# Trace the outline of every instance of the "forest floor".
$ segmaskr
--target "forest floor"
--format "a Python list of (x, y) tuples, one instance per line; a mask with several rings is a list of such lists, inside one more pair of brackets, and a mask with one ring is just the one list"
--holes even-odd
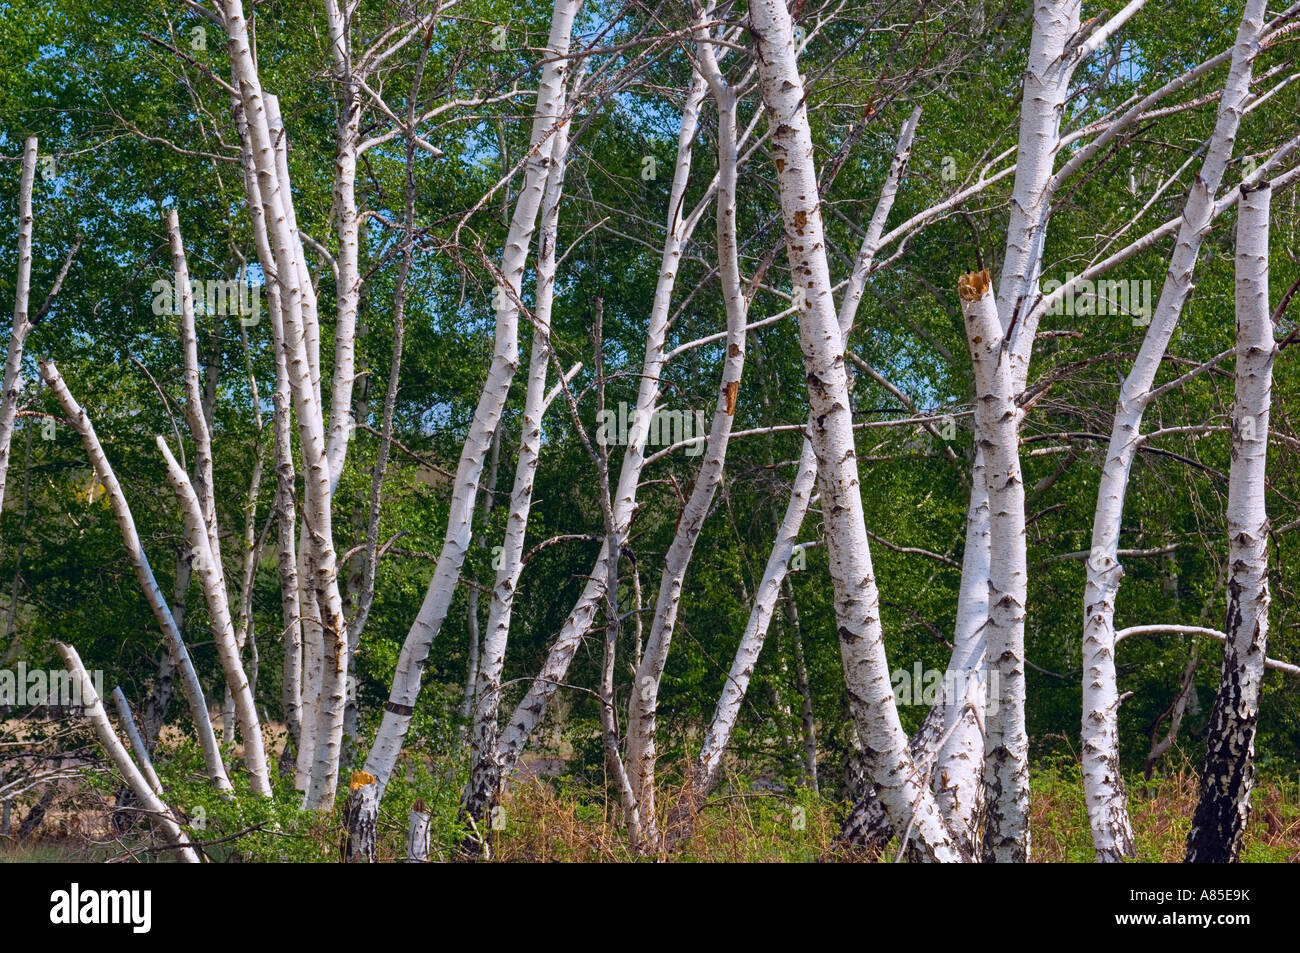
[[(786, 795), (766, 791), (724, 794), (709, 799), (690, 840), (674, 860), (686, 862), (834, 862), (865, 860), (860, 851), (845, 850), (834, 843), (846, 806), (803, 791)], [(537, 782), (516, 788), (506, 805), (507, 823), (498, 836), (495, 858), (502, 861), (623, 861), (633, 859), (622, 831), (605, 816), (604, 803), (557, 791), (554, 785)], [(1091, 863), (1093, 852), (1082, 788), (1077, 768), (1034, 771), (1031, 840), (1033, 861)], [(1181, 862), (1197, 796), (1197, 776), (1188, 769), (1145, 782), (1140, 777), (1129, 782), (1131, 818), (1137, 841), (1138, 862)], [(1242, 859), (1246, 862), (1300, 862), (1300, 779), (1264, 780), (1257, 786)], [(879, 860), (893, 860), (898, 846), (893, 842)]]
[[(802, 788), (784, 792), (732, 784), (732, 788), (709, 799), (688, 841), (669, 860), (684, 862), (843, 862), (894, 859), (898, 845), (892, 843), (881, 857), (872, 858), (834, 843), (847, 806)], [(637, 860), (617, 819), (617, 804), (606, 800), (600, 787), (567, 777), (533, 777), (513, 787), (502, 806), (501, 829), (491, 833), (492, 858), (502, 862), (628, 862)], [(1033, 772), (1032, 853), (1035, 862), (1091, 862), (1093, 854), (1077, 765)], [(1196, 800), (1196, 773), (1185, 768), (1147, 782), (1138, 777), (1129, 781), (1130, 809), (1140, 862), (1180, 862)], [(0, 862), (102, 861), (121, 854), (124, 840), (86, 833), (93, 830), (103, 833), (110, 808), (102, 803), (98, 813), (83, 799), (80, 811), (54, 812), (40, 833), (21, 844), (0, 842)], [(1257, 785), (1242, 859), (1246, 862), (1300, 862), (1300, 778), (1265, 779)], [(293, 859), (338, 859), (338, 818), (318, 818), (295, 835), (304, 848)], [(404, 847), (404, 818), (381, 816), (380, 860), (397, 861)], [(457, 833), (450, 828), (439, 832), (436, 823), (430, 855), (441, 860), (457, 859)], [(261, 850), (244, 855), (237, 849), (222, 859), (252, 861), (278, 859)]]

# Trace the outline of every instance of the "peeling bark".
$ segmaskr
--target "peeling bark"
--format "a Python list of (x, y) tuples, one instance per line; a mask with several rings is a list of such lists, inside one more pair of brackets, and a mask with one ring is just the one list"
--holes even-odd
[(1254, 742), (1259, 713), (1259, 697), (1265, 668), (1270, 602), (1267, 549), (1270, 525), (1266, 509), (1266, 465), (1273, 365), (1276, 352), (1268, 296), (1269, 219), (1271, 187), (1267, 184), (1243, 194), (1238, 208), (1236, 269), (1236, 371), (1232, 434), (1232, 457), (1227, 504), (1228, 554), (1228, 600), (1222, 673), (1208, 729), (1207, 752), (1201, 774), (1200, 795), (1187, 843), (1187, 862), (1238, 862), (1251, 806), (1250, 799), (1254, 776)]
[(1167, 275), (1136, 361), (1122, 383), (1098, 491), (1084, 597), (1083, 659), (1083, 779), (1097, 861), (1118, 862), (1135, 853), (1119, 759), (1118, 738), (1118, 710), (1120, 699), (1115, 666), (1115, 603), (1123, 573), (1118, 550), (1126, 491), (1132, 465), (1141, 442), (1142, 416), (1152, 397), (1155, 378), (1192, 287), (1192, 273), (1216, 209), (1214, 196), (1231, 156), (1241, 115), (1249, 95), (1251, 65), (1258, 50), (1265, 9), (1264, 0), (1247, 0), (1219, 105), (1217, 122), (1200, 170), (1187, 197)]
[(937, 810), (932, 793), (920, 780), (892, 696), (879, 612), (879, 596), (872, 566), (859, 485), (843, 341), (834, 307), (821, 218), (820, 201), (802, 79), (798, 72), (790, 16), (781, 0), (759, 0), (750, 7), (750, 29), (755, 38), (763, 96), (773, 133), (771, 141), (781, 199), (787, 254), (793, 278), (804, 291), (800, 330), (812, 415), (810, 435), (816, 455), (840, 644), (851, 711), (892, 825), (910, 832), (915, 856), (924, 861), (958, 861), (963, 859)]

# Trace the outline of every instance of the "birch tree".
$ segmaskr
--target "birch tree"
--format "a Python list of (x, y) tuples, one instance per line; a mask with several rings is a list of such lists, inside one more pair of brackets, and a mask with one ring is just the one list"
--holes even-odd
[(764, 0), (750, 9), (750, 28), (755, 38), (763, 96), (773, 133), (772, 148), (780, 193), (790, 269), (805, 292), (800, 328), (813, 421), (810, 436), (818, 461), (818, 482), (822, 496), (839, 635), (851, 707), (860, 737), (869, 753), (871, 773), (881, 788), (881, 798), (896, 830), (913, 830), (916, 853), (925, 860), (950, 861), (962, 859), (936, 808), (932, 793), (919, 782), (889, 686), (875, 583), (858, 482), (843, 343), (831, 294), (811, 138), (804, 101), (803, 82), (797, 70), (791, 20), (783, 4)]
[(726, 348), (712, 420), (697, 479), (680, 515), (677, 529), (666, 556), (649, 635), (636, 672), (629, 702), (626, 758), (628, 778), (641, 822), (641, 839), (650, 844), (658, 839), (655, 815), (655, 729), (657, 696), (679, 608), (687, 566), (721, 481), (745, 362), (748, 303), (742, 291), (736, 232), (736, 197), (738, 161), (737, 93), (722, 74), (713, 48), (707, 38), (698, 48), (702, 69), (718, 114), (718, 144), (719, 172), (714, 196), (719, 272), (727, 318)]
[(579, 0), (556, 0), (540, 81), (524, 178), (503, 252), (494, 304), (497, 312), (493, 362), (460, 457), (443, 548), (423, 603), (404, 644), (383, 719), (366, 762), (366, 771), (376, 777), (381, 794), (393, 769), (414, 710), (424, 666), (431, 645), (445, 619), (471, 537), (475, 492), (518, 362), (517, 348), (521, 281), (554, 148), (556, 129), (563, 120), (562, 110), (564, 82), (569, 70), (568, 49)]
[(25, 140), (21, 163), (18, 225), (18, 267), (12, 324), (0, 400), (0, 510), (3, 506), (17, 407), (21, 391), (21, 374), (24, 344), (32, 326), (29, 317), (33, 230), (34, 226), (32, 198), (38, 153), (38, 140), (33, 137)]
[(1115, 863), (1135, 851), (1119, 762), (1117, 727), (1119, 700), (1114, 658), (1114, 605), (1122, 571), (1117, 554), (1125, 493), (1138, 443), (1144, 411), (1153, 397), (1155, 377), (1192, 287), (1192, 273), (1214, 213), (1214, 197), (1231, 156), (1242, 111), (1249, 93), (1251, 67), (1262, 34), (1265, 5), (1257, 0), (1248, 0), (1237, 34), (1227, 78), (1220, 100), (1216, 125), (1199, 172), (1188, 195), (1167, 273), (1138, 357), (1121, 386), (1095, 511), (1084, 601), (1083, 774), (1097, 860)]
[[(542, 419), (547, 407), (546, 381), (551, 358), (550, 325), (556, 280), (558, 225), (568, 151), (570, 124), (565, 122), (555, 131), (540, 212), (531, 347), (514, 480), (482, 647), (473, 690), (474, 714), (471, 732), (474, 759), (464, 800), (465, 811), (474, 818), (483, 818), (485, 807), (494, 803), (501, 784), (498, 748), (501, 683), (515, 597), (523, 567), (524, 547), (542, 444)], [(555, 110), (562, 110), (566, 96), (562, 91)], [(469, 611), (474, 614), (478, 607), (472, 603)]]
[(1232, 434), (1232, 457), (1227, 506), (1229, 594), (1225, 631), (1223, 668), (1210, 722), (1206, 756), (1201, 775), (1200, 797), (1188, 837), (1188, 862), (1236, 862), (1240, 855), (1244, 830), (1250, 814), (1254, 767), (1254, 737), (1259, 714), (1260, 689), (1265, 667), (1269, 620), (1268, 543), (1269, 521), (1266, 508), (1266, 469), (1273, 367), (1276, 351), (1269, 305), (1269, 249), (1271, 184), (1265, 181), (1253, 190), (1243, 186), (1238, 207), (1236, 265), (1236, 371)]
[(157, 583), (141, 542), (128, 502), (88, 415), (72, 395), (55, 365), (45, 360), (40, 366), (42, 376), (80, 437), (97, 479), (103, 486), (115, 516), (131, 563), (140, 586), (181, 675), (182, 689), (188, 703), (209, 777), (218, 791), (229, 792), (233, 789), (228, 777), (214, 733), (202, 687), (179, 628)]
[[(692, 167), (692, 148), (707, 87), (703, 77), (694, 70), (682, 109), (673, 179), (669, 194), (669, 212), (654, 294), (647, 323), (644, 353), (634, 412), (630, 412), (626, 445), (612, 504), (616, 533), (621, 545), (628, 531), (645, 462), (649, 426), (660, 391), (660, 378), (666, 358), (665, 341), (678, 269), (688, 240), (707, 206), (703, 200), (687, 215), (682, 210)], [(529, 690), (511, 715), (499, 741), (500, 770), (504, 773), (512, 769), (559, 687), (582, 640), (590, 628), (605, 591), (608, 552), (602, 547), (582, 592), (566, 618)]]
[(199, 863), (198, 856), (172, 810), (162, 801), (141, 769), (135, 763), (113, 728), (92, 681), (75, 649), (63, 643), (58, 643), (56, 647), (66, 666), (77, 682), (87, 717), (100, 741), (127, 782), (133, 793), (155, 820), (169, 843), (175, 847), (178, 861), (184, 863)]

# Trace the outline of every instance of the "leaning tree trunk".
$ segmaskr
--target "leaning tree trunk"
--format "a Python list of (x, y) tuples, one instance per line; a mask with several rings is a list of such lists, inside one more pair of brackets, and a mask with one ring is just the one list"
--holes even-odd
[[(635, 507), (642, 469), (645, 464), (648, 429), (660, 391), (660, 378), (666, 359), (665, 342), (670, 320), (670, 308), (679, 265), (686, 244), (700, 218), (701, 205), (687, 217), (681, 214), (692, 167), (692, 147), (699, 123), (699, 113), (707, 85), (697, 71), (687, 94), (681, 118), (673, 183), (669, 194), (668, 219), (656, 287), (648, 323), (639, 387), (613, 503), (620, 545), (626, 538)], [(603, 545), (581, 594), (565, 620), (542, 667), (501, 733), (499, 753), (503, 775), (513, 767), (563, 680), (577, 650), (592, 625), (596, 610), (604, 596), (607, 551)]]
[(199, 859), (186, 834), (180, 827), (176, 816), (169, 806), (162, 801), (151, 782), (135, 763), (113, 728), (99, 696), (77, 652), (72, 646), (59, 642), (55, 646), (69, 671), (77, 681), (86, 715), (101, 743), (137, 798), (161, 829), (165, 838), (175, 849), (177, 860), (183, 863), (198, 863)]
[(228, 599), (220, 572), (216, 567), (216, 557), (208, 543), (205, 520), (201, 505), (187, 475), (176, 460), (162, 437), (155, 439), (166, 463), (168, 479), (176, 494), (195, 556), (194, 564), (209, 611), (210, 627), (241, 731), (244, 748), (244, 761), (250, 773), (253, 792), (268, 797), (272, 796), (260, 722), (247, 676), (240, 661)]
[(25, 340), (32, 327), (29, 316), (30, 281), (32, 258), (33, 223), (32, 198), (39, 140), (32, 136), (25, 141), (21, 167), (18, 224), (18, 269), (10, 341), (3, 378), (3, 390), (0, 394), (0, 512), (3, 506), (12, 438), (21, 386), (21, 368)]
[[(533, 329), (517, 459), (506, 524), (489, 609), (487, 625), (472, 682), (467, 679), (466, 691), (474, 718), (470, 729), (472, 756), (470, 775), (463, 798), (464, 809), (471, 818), (481, 819), (498, 798), (502, 778), (498, 748), (501, 681), (515, 597), (523, 567), (524, 549), (542, 443), (542, 421), (546, 408), (546, 384), (551, 357), (550, 326), (556, 274), (559, 212), (567, 163), (569, 127), (567, 123), (555, 132), (551, 160), (540, 212)], [(499, 432), (494, 443), (489, 491), (494, 482), (501, 436)], [(472, 598), (469, 608), (473, 622), (471, 638), (477, 640), (477, 600)]]
[(460, 457), (442, 550), (424, 599), (401, 650), (383, 718), (366, 763), (366, 771), (376, 777), (381, 795), (395, 765), (412, 718), (428, 653), (446, 617), (471, 539), (475, 495), (493, 435), (496, 431), (518, 363), (518, 327), (521, 284), (555, 142), (555, 133), (564, 118), (561, 114), (572, 27), (581, 0), (556, 0), (547, 45), (547, 55), (540, 77), (525, 172), (502, 255), (496, 299), (497, 317), (493, 360)]
[(639, 836), (643, 850), (658, 847), (655, 789), (655, 737), (658, 694), (679, 610), (686, 572), (723, 475), (745, 361), (748, 301), (743, 293), (736, 228), (736, 189), (738, 170), (737, 127), (737, 93), (722, 76), (712, 47), (707, 41), (699, 46), (700, 58), (717, 107), (719, 171), (715, 200), (718, 268), (726, 312), (726, 346), (711, 425), (701, 465), (694, 486), (680, 514), (674, 536), (666, 555), (650, 631), (629, 696), (625, 765), (641, 826)]
[[(690, 837), (694, 817), (716, 783), (719, 766), (736, 724), (755, 667), (762, 651), (783, 583), (787, 581), (791, 557), (813, 496), (817, 475), (817, 460), (811, 442), (805, 437), (786, 509), (779, 525), (752, 607), (692, 772), (687, 791), (669, 814), (668, 833), (670, 849)], [(839, 329), (847, 343), (869, 274), (905, 168), (921, 113), (917, 106), (900, 129), (895, 155), (868, 226), (838, 313)], [(815, 777), (815, 735), (806, 729), (806, 737), (812, 737), (810, 775)]]
[[(306, 643), (314, 640), (313, 620), (319, 619), (321, 673), (311, 745), (312, 758), (304, 804), (311, 809), (325, 809), (333, 804), (341, 745), (347, 662), (347, 637), (338, 585), (332, 527), (330, 475), (320, 391), (319, 330), (315, 293), (307, 270), (293, 207), (283, 136), (272, 136), (271, 127), (278, 124), (278, 103), (262, 89), (241, 0), (222, 0), (218, 5), (225, 26), (232, 74), (240, 95), (259, 195), (249, 195), (250, 204), (260, 200), (274, 258), (284, 322), (284, 343), (304, 462), (304, 522), (300, 605)], [(313, 699), (304, 698), (303, 749), (307, 749), (307, 719)]]
[(103, 487), (118, 523), (129, 558), (147, 602), (164, 636), (167, 649), (175, 660), (181, 676), (182, 690), (188, 703), (208, 775), (218, 790), (226, 794), (233, 790), (226, 771), (211, 722), (203, 690), (180, 630), (154, 576), (125, 496), (89, 417), (70, 392), (54, 364), (44, 360), (40, 365), (42, 376), (80, 437), (97, 479)]
[(816, 453), (839, 638), (851, 710), (890, 821), (898, 831), (912, 830), (911, 844), (917, 857), (931, 862), (964, 860), (941, 818), (931, 792), (918, 776), (890, 687), (876, 585), (861, 498), (843, 341), (833, 300), (803, 80), (798, 70), (790, 16), (782, 0), (758, 0), (750, 8), (750, 27), (755, 39), (763, 96), (772, 132), (772, 148), (781, 202), (789, 267), (803, 299), (799, 322), (811, 411), (810, 438)]
[(1193, 270), (1216, 209), (1214, 196), (1232, 154), (1238, 126), (1250, 92), (1251, 63), (1258, 50), (1265, 8), (1264, 0), (1248, 0), (1237, 35), (1230, 68), (1220, 101), (1217, 122), (1200, 169), (1186, 200), (1176, 242), (1163, 286), (1136, 361), (1122, 384), (1098, 491), (1084, 596), (1082, 701), (1082, 775), (1097, 861), (1118, 862), (1135, 852), (1119, 758), (1118, 724), (1119, 692), (1115, 664), (1115, 604), (1123, 571), (1119, 558), (1119, 539), (1129, 475), (1140, 442), (1143, 413), (1153, 397), (1155, 379), (1185, 303), (1191, 292)]
[(1269, 221), (1271, 188), (1267, 182), (1254, 191), (1242, 190), (1237, 227), (1236, 287), (1236, 376), (1232, 434), (1232, 453), (1227, 506), (1229, 580), (1223, 667), (1208, 731), (1207, 752), (1201, 776), (1200, 795), (1188, 841), (1186, 860), (1193, 862), (1237, 862), (1249, 813), (1254, 770), (1254, 741), (1259, 712), (1259, 695), (1265, 667), (1269, 602), (1267, 547), (1270, 525), (1266, 510), (1266, 455), (1269, 432), (1272, 368), (1276, 351), (1268, 302)]

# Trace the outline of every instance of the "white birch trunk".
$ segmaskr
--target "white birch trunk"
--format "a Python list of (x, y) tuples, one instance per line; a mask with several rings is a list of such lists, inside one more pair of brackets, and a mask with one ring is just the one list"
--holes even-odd
[(1238, 208), (1236, 274), (1236, 367), (1232, 435), (1232, 453), (1227, 506), (1229, 597), (1225, 626), (1224, 662), (1208, 731), (1207, 752), (1202, 771), (1199, 801), (1188, 838), (1188, 862), (1238, 862), (1249, 812), (1254, 773), (1254, 740), (1259, 714), (1259, 699), (1265, 666), (1269, 622), (1268, 547), (1270, 525), (1266, 509), (1266, 466), (1273, 364), (1276, 352), (1269, 302), (1269, 226), (1271, 187), (1266, 183), (1256, 190), (1244, 191)]
[[(787, 577), (797, 538), (805, 518), (817, 478), (816, 458), (810, 443), (805, 439), (789, 501), (755, 596), (753, 605), (698, 755), (691, 784), (694, 812), (713, 789), (721, 761), (731, 737), (781, 593), (782, 583)], [(684, 818), (676, 817), (670, 825), (675, 831), (683, 822)]]
[(80, 437), (96, 477), (105, 490), (119, 527), (131, 563), (139, 583), (181, 676), (182, 689), (187, 701), (209, 777), (220, 792), (227, 793), (233, 790), (226, 771), (211, 722), (205, 697), (188, 651), (170, 608), (157, 583), (140, 540), (129, 505), (88, 416), (72, 396), (54, 364), (41, 361), (41, 374)]
[[(985, 612), (987, 729), (981, 780), (970, 774), (969, 763), (978, 713), (945, 697), (947, 738), (943, 772), (936, 776), (951, 827), (975, 839), (961, 821), (972, 819), (982, 793), (987, 799), (982, 849), (985, 860), (1008, 862), (1029, 860), (1028, 738), (1025, 729), (1024, 618), (1027, 589), (1023, 489), (1018, 456), (1018, 429), (1021, 417), (1015, 402), (1027, 378), (1037, 316), (1031, 307), (1036, 298), (1052, 198), (1052, 173), (1060, 142), (1060, 123), (1079, 56), (1080, 0), (1035, 0), (1032, 6), (1033, 24), (1022, 93), (1015, 176), (1002, 270), (995, 300), (983, 301), (983, 280), (962, 286), (974, 296), (962, 304), (968, 318), (968, 340), (976, 367), (976, 423), (977, 469), (983, 468), (984, 489), (976, 472), (968, 515), (968, 535), (989, 541), (987, 557), (979, 551), (964, 566), (956, 632), (968, 634), (965, 644), (955, 644), (947, 682), (968, 687), (973, 665), (982, 665), (968, 627)], [(986, 599), (976, 597), (984, 569), (989, 573)], [(987, 492), (987, 509), (981, 508), (976, 496)]]
[(114, 703), (136, 759), (138, 760), (141, 773), (155, 794), (162, 795), (162, 786), (150, 758), (147, 746), (139, 731), (126, 698), (120, 687), (115, 687), (113, 694)]
[(636, 672), (629, 700), (625, 765), (640, 822), (639, 841), (647, 847), (658, 842), (655, 796), (655, 737), (657, 698), (679, 608), (686, 571), (723, 474), (745, 360), (748, 302), (743, 292), (736, 233), (736, 189), (738, 172), (736, 94), (723, 77), (711, 45), (707, 40), (697, 47), (704, 72), (717, 108), (719, 169), (715, 201), (718, 268), (727, 319), (726, 350), (710, 429), (697, 479), (678, 519), (677, 528), (666, 555), (650, 631)]
[[(276, 479), (274, 504), (277, 520), (278, 573), (280, 578), (283, 630), (282, 704), (288, 736), (287, 751), (301, 752), (302, 706), (302, 633), (297, 549), (295, 537), (297, 519), (295, 498), (296, 474), (292, 451), (292, 394), (289, 379), (280, 283), (274, 279), (276, 267), (266, 224), (266, 213), (258, 186), (249, 131), (241, 97), (232, 94), (231, 101), (242, 150), (241, 166), (248, 210), (258, 258), (266, 278), (265, 287), (276, 370), (276, 382), (273, 394), (273, 427)], [(299, 780), (299, 788), (305, 790), (305, 774)]]
[(416, 800), (408, 814), (407, 863), (429, 863), (429, 848), (431, 815), (426, 809), (422, 800)]
[(220, 0), (232, 70), (241, 95), (252, 156), (280, 287), (287, 361), (304, 461), (304, 524), (306, 573), (299, 572), (305, 595), (300, 602), (305, 641), (311, 639), (310, 619), (320, 618), (322, 673), (316, 704), (311, 771), (304, 802), (309, 809), (325, 809), (333, 805), (341, 747), (347, 670), (347, 636), (337, 578), (332, 532), (330, 477), (320, 396), (319, 361), (319, 334), (315, 293), (308, 274), (294, 216), (283, 134), (273, 139), (271, 128), (279, 125), (277, 104), (262, 92), (240, 0)]
[(149, 781), (136, 765), (118, 737), (90, 678), (77, 652), (69, 645), (56, 641), (56, 648), (69, 671), (78, 682), (86, 715), (102, 745), (141, 804), (161, 829), (167, 842), (175, 847), (178, 861), (185, 863), (199, 863), (198, 857), (170, 808), (161, 800)]
[(929, 861), (957, 861), (963, 859), (938, 813), (930, 788), (919, 781), (892, 695), (879, 615), (879, 602), (859, 488), (843, 337), (834, 307), (821, 218), (820, 201), (803, 81), (798, 71), (790, 16), (782, 0), (759, 0), (750, 7), (750, 28), (755, 40), (762, 91), (770, 125), (790, 269), (806, 304), (800, 314), (800, 332), (812, 415), (810, 437), (816, 454), (840, 644), (851, 710), (889, 817), (896, 830), (913, 832), (910, 841), (917, 857)]
[[(971, 497), (968, 505), (966, 533), (953, 642), (953, 652), (945, 674), (943, 702), (943, 734), (946, 739), (937, 755), (933, 784), (939, 808), (955, 837), (966, 839), (964, 845), (973, 856), (982, 835), (976, 828), (983, 806), (984, 736), (981, 726), (985, 715), (985, 629), (989, 615), (990, 545), (990, 511), (986, 469), (982, 450), (977, 444), (972, 468)], [(962, 693), (954, 697), (949, 691), (954, 686)]]
[(1002, 270), (998, 284), (996, 306), (1003, 333), (1010, 338), (1014, 379), (1024, 385), (1035, 328), (1026, 321), (1037, 292), (1052, 195), (1050, 187), (1054, 163), (1060, 144), (1060, 125), (1074, 68), (1078, 62), (1074, 46), (1080, 26), (1080, 0), (1032, 0), (1033, 25), (1022, 91), (1016, 167)]
[(325, 0), (338, 101), (333, 197), (336, 232), (339, 246), (337, 257), (335, 347), (327, 448), (331, 491), (335, 488), (341, 475), (354, 425), (352, 417), (352, 398), (355, 375), (355, 345), (357, 318), (361, 292), (361, 278), (359, 270), (359, 241), (360, 227), (355, 192), (355, 184), (362, 115), (359, 79), (353, 75), (352, 47), (348, 21), (337, 0)]
[(32, 197), (38, 152), (38, 141), (34, 136), (25, 140), (21, 164), (18, 218), (18, 268), (15, 289), (15, 300), (9, 345), (3, 379), (3, 391), (0, 395), (0, 512), (2, 512), (18, 401), (22, 387), (21, 372), (24, 344), (32, 326), (29, 319), (30, 281), (34, 222)]
[(988, 603), (985, 633), (987, 664), (984, 773), (986, 823), (982, 849), (985, 862), (1026, 862), (1029, 857), (1029, 807), (1028, 738), (1025, 727), (1024, 633), (1027, 578), (1023, 481), (1020, 468), (1018, 434), (1021, 414), (1016, 404), (1016, 388), (988, 271), (963, 275), (958, 284), (976, 382), (975, 421), (977, 448), (981, 453), (989, 511)]
[(1247, 0), (1219, 107), (1216, 126), (1199, 173), (1188, 195), (1169, 268), (1136, 361), (1122, 384), (1098, 492), (1084, 594), (1082, 730), (1083, 780), (1097, 861), (1116, 863), (1135, 852), (1119, 758), (1118, 737), (1119, 694), (1114, 659), (1115, 642), (1114, 607), (1123, 570), (1119, 562), (1119, 538), (1129, 474), (1139, 443), (1142, 419), (1158, 370), (1192, 287), (1192, 273), (1215, 212), (1215, 194), (1232, 153), (1239, 121), (1249, 94), (1251, 67), (1263, 28), (1264, 0)]
[(471, 774), (464, 797), (464, 806), (470, 817), (481, 818), (498, 797), (501, 781), (498, 745), (501, 680), (515, 596), (523, 566), (524, 547), (542, 441), (541, 423), (547, 404), (546, 384), (551, 356), (550, 322), (554, 297), (559, 210), (567, 161), (569, 128), (567, 123), (555, 132), (552, 159), (540, 212), (533, 331), (515, 474), (497, 573), (492, 592), (485, 635), (477, 662), (477, 679), (472, 688), (473, 709)]
[[(681, 213), (691, 169), (692, 145), (698, 129), (700, 108), (706, 92), (705, 80), (697, 72), (685, 97), (673, 181), (669, 194), (668, 219), (656, 289), (647, 326), (646, 344), (634, 414), (630, 415), (629, 433), (612, 506), (620, 546), (626, 538), (645, 461), (649, 424), (659, 393), (659, 380), (665, 362), (665, 342), (677, 269), (686, 243), (699, 219), (698, 213), (684, 218)], [(607, 547), (603, 544), (582, 592), (565, 621), (541, 669), (500, 735), (499, 752), (502, 773), (510, 772), (563, 679), (581, 641), (591, 627), (597, 608), (604, 596)]]
[(471, 538), (475, 494), (492, 438), (497, 428), (518, 362), (519, 292), (561, 115), (571, 30), (581, 0), (556, 0), (538, 92), (530, 142), (530, 153), (502, 255), (501, 268), (493, 360), (459, 462), (443, 546), (423, 603), (401, 650), (388, 703), (365, 769), (378, 778), (380, 797), (394, 767), (418, 697), (425, 661), (448, 611)]
[(170, 209), (165, 213), (174, 277), (174, 300), (180, 303), (179, 314), (185, 388), (185, 415), (195, 446), (195, 478), (192, 484), (204, 517), (205, 531), (214, 560), (214, 568), (225, 592), (224, 572), (216, 514), (211, 436), (204, 412), (204, 403), (198, 366), (197, 339), (193, 298), (186, 258), (176, 210)]
[(167, 465), (168, 478), (177, 496), (195, 557), (194, 565), (209, 611), (211, 627), (229, 692), (232, 696), (244, 747), (244, 761), (250, 773), (253, 792), (268, 797), (272, 795), (260, 722), (248, 680), (239, 657), (228, 600), (207, 536), (207, 524), (200, 504), (188, 476), (175, 459), (163, 438), (159, 436), (155, 439)]
[[(817, 477), (817, 461), (811, 444), (806, 438), (803, 442), (790, 497), (755, 596), (753, 605), (703, 742), (691, 779), (689, 803), (675, 808), (670, 825), (673, 837), (686, 836), (691, 821), (686, 812), (693, 815), (714, 787), (720, 763), (733, 731), (755, 667), (763, 647), (783, 584), (787, 580), (790, 560), (811, 500)], [(918, 106), (900, 129), (895, 156), (871, 218), (839, 309), (838, 323), (845, 342), (849, 337), (865, 286), (906, 165), (921, 112)]]

